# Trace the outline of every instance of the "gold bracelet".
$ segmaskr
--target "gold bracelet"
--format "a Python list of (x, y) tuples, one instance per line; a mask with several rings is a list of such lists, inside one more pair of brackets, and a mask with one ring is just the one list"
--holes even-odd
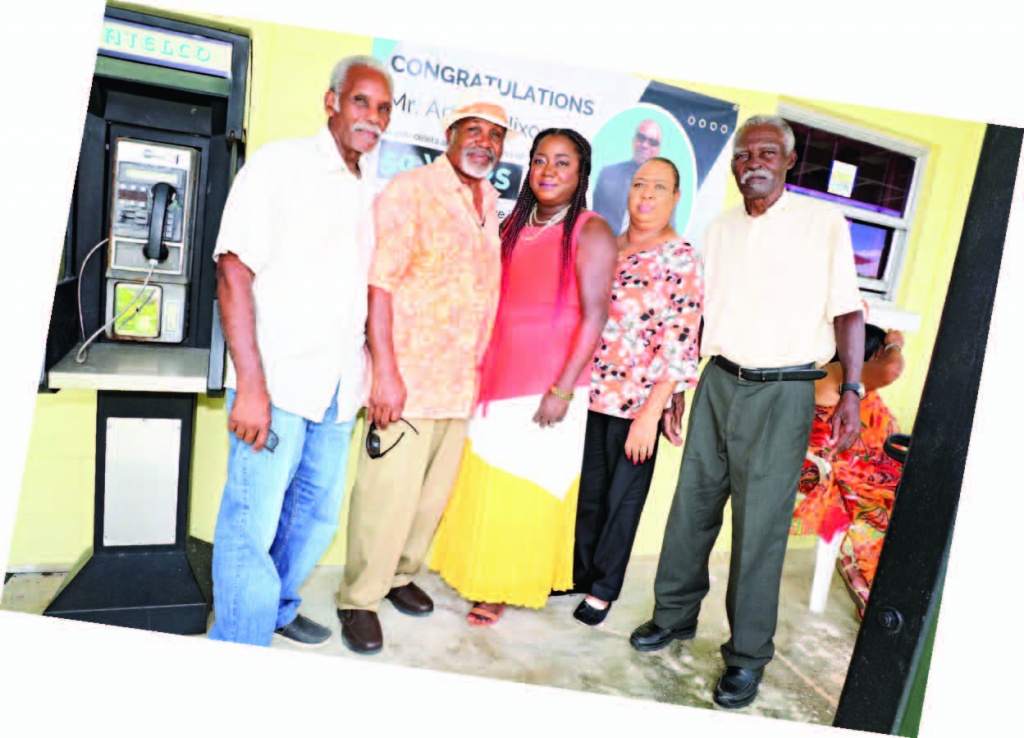
[(549, 391), (555, 396), (560, 399), (567, 402), (571, 402), (574, 396), (572, 392), (567, 394), (561, 391), (556, 385), (552, 385)]

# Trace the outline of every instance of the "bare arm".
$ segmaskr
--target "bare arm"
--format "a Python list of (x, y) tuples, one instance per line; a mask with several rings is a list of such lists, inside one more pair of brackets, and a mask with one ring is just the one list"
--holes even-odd
[(822, 367), (826, 372), (826, 377), (815, 381), (815, 404), (824, 407), (834, 407), (839, 402), (839, 388), (842, 382), (843, 371), (841, 364), (834, 362)]
[[(834, 319), (834, 328), (841, 367), (842, 367), (842, 383), (860, 383), (863, 362), (865, 333), (863, 313), (858, 310), (838, 316)], [(860, 399), (855, 392), (842, 393), (832, 417), (832, 435), (833, 453), (837, 454), (848, 450), (854, 443), (860, 431)]]
[(396, 421), (401, 417), (407, 397), (406, 389), (398, 368), (393, 341), (393, 315), (391, 293), (384, 289), (370, 285), (368, 296), (367, 342), (372, 359), (373, 373), (369, 412), (371, 420), (380, 428), (386, 428), (389, 423)]
[(398, 368), (393, 341), (393, 293), (404, 280), (412, 258), (419, 221), (417, 202), (409, 196), (405, 181), (398, 176), (375, 199), (373, 211), (374, 249), (369, 275), (367, 324), (367, 345), (372, 359), (372, 382), (368, 407), (368, 418), (382, 429), (401, 418), (407, 398), (407, 391)]
[[(861, 381), (867, 393), (891, 385), (902, 373), (904, 365), (901, 349), (885, 350), (880, 356), (864, 362), (861, 371)], [(839, 389), (843, 381), (843, 370), (841, 364), (833, 363), (823, 368), (828, 372), (828, 376), (816, 382), (816, 404), (827, 407), (832, 407), (839, 403)]]
[[(635, 464), (645, 462), (652, 456), (660, 425), (664, 431), (663, 415), (671, 413), (671, 409), (663, 410), (673, 395), (677, 382), (668, 380), (655, 383), (647, 399), (632, 421), (625, 445), (626, 456)], [(676, 446), (676, 435), (670, 436), (666, 433), (666, 437)], [(679, 392), (679, 402), (683, 403), (683, 393)], [(670, 427), (673, 432), (676, 428)]]
[(256, 339), (254, 303), (252, 289), (254, 273), (233, 253), (224, 253), (217, 260), (217, 293), (223, 330), (237, 377), (236, 397), (228, 424), (228, 430), (258, 451), (265, 445), (271, 422), (271, 404)]
[[(555, 384), (564, 394), (571, 393), (583, 371), (589, 368), (607, 320), (611, 291), (618, 254), (614, 233), (603, 218), (591, 217), (581, 229), (577, 248), (576, 271), (582, 315), (570, 347), (569, 353)], [(534, 418), (542, 427), (551, 425), (563, 419), (569, 404), (549, 392), (542, 399), (540, 408)]]
[[(685, 411), (685, 391), (697, 385), (700, 357), (700, 348), (703, 328), (704, 294), (705, 290), (703, 264), (688, 244), (682, 243), (674, 252), (668, 263), (675, 265), (668, 272), (670, 280), (674, 285), (671, 291), (669, 314), (660, 322), (660, 355), (664, 363), (664, 371), (648, 378), (655, 384), (637, 419), (642, 421), (644, 426), (643, 441), (648, 438), (647, 429), (653, 420), (654, 431), (649, 444), (641, 446), (653, 452), (659, 418), (662, 432), (672, 445), (682, 446), (682, 417)], [(665, 383), (670, 383), (672, 388), (663, 388)], [(665, 408), (670, 398), (671, 405)]]
[(862, 381), (867, 391), (876, 390), (893, 383), (902, 374), (905, 364), (902, 352), (904, 339), (900, 332), (894, 330), (887, 333), (883, 348), (875, 358), (865, 363), (862, 372)]

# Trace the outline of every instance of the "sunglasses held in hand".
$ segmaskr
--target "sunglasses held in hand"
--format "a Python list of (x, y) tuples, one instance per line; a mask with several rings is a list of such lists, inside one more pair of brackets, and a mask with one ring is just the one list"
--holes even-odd
[[(366, 440), (366, 449), (367, 453), (371, 459), (377, 459), (382, 457), (399, 444), (405, 434), (404, 430), (392, 445), (383, 451), (381, 449), (381, 442), (376, 425), (371, 420)], [(403, 418), (398, 419), (408, 425), (418, 436), (418, 430), (408, 421)]]

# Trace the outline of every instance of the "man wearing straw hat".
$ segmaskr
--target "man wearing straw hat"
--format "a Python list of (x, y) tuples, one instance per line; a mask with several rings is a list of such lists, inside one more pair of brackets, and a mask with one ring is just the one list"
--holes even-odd
[(346, 565), (336, 600), (344, 644), (357, 653), (372, 654), (383, 648), (383, 637), (377, 610), (385, 598), (406, 615), (426, 615), (433, 611), (433, 600), (413, 582), (442, 516), (459, 468), (469, 419), (478, 393), (478, 367), (490, 336), (500, 291), (501, 262), (496, 205), (499, 194), (487, 179), (499, 162), (509, 127), (508, 113), (478, 89), (442, 120), (448, 150), (425, 166), (396, 175), (374, 202), (376, 246), (370, 274), (367, 339), (372, 360), (372, 387), (368, 404), (366, 437), (360, 451), (349, 516)]

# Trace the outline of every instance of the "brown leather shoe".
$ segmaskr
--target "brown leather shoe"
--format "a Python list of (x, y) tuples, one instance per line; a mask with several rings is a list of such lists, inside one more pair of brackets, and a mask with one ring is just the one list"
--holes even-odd
[(411, 582), (405, 586), (391, 589), (385, 597), (403, 614), (421, 616), (429, 614), (435, 609), (432, 599), (420, 588), (415, 583)]
[(376, 613), (368, 610), (348, 609), (346, 610), (336, 610), (342, 626), (341, 630), (342, 640), (349, 649), (357, 653), (369, 655), (378, 653), (382, 649), (383, 639), (380, 623)]

